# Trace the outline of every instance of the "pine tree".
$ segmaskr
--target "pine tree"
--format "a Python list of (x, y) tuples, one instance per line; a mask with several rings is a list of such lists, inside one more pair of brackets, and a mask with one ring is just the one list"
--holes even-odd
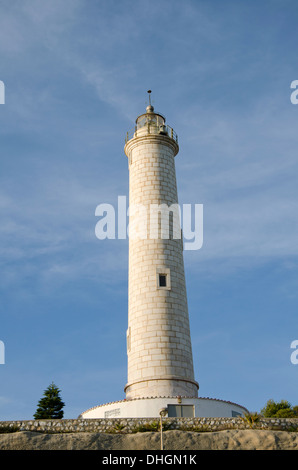
[(34, 415), (34, 419), (63, 419), (63, 411), (62, 409), (65, 405), (61, 399), (60, 395), (60, 391), (56, 385), (52, 382), (44, 392), (44, 396), (39, 400), (37, 409)]

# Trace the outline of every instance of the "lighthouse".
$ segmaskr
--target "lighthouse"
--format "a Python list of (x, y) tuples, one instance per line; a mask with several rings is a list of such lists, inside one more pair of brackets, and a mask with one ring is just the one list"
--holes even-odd
[(164, 116), (155, 110), (151, 103), (151, 90), (149, 90), (149, 103), (144, 113), (137, 117), (134, 128), (126, 134), (124, 151), (128, 161), (129, 177), (129, 254), (128, 277), (128, 318), (126, 335), (127, 369), (127, 382), (124, 387), (125, 398), (118, 401), (95, 406), (81, 413), (80, 418), (127, 418), (158, 417), (161, 411), (166, 413), (170, 417), (228, 417), (242, 415), (248, 410), (240, 405), (222, 400), (198, 397), (199, 383), (195, 380), (183, 256), (183, 235), (181, 230), (175, 166), (175, 159), (179, 152), (178, 137), (174, 129), (167, 124)]
[(183, 258), (183, 247), (179, 217), (179, 210), (175, 166), (175, 158), (179, 150), (177, 133), (166, 123), (165, 117), (155, 111), (150, 99), (145, 113), (136, 118), (136, 125), (131, 135), (128, 133), (124, 150), (128, 158), (129, 176), (129, 207), (133, 214), (130, 214), (129, 253), (128, 310), (127, 348), (128, 364), (128, 380), (125, 389), (127, 399), (136, 398), (172, 396), (180, 396), (197, 397), (198, 385), (194, 378), (193, 362), (188, 311)]

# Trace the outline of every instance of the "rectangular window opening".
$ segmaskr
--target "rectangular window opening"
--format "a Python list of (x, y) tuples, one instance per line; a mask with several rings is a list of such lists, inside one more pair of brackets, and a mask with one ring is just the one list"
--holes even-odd
[(232, 410), (232, 417), (236, 417), (241, 416), (243, 415), (239, 412)]
[(159, 274), (159, 287), (167, 287), (167, 278), (166, 274)]
[(157, 267), (156, 270), (156, 285), (157, 289), (166, 290), (171, 290), (171, 282), (170, 269), (165, 267)]
[(168, 408), (168, 417), (194, 417), (194, 406), (192, 405), (174, 405), (170, 404), (167, 408)]

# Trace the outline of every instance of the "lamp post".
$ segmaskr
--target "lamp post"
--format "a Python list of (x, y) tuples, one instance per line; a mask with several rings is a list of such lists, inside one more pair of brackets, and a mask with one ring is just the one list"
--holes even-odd
[(167, 415), (168, 411), (168, 409), (167, 408), (163, 408), (159, 411), (160, 417), (160, 429), (161, 445), (161, 450), (165, 450), (163, 448), (163, 430), (162, 421), (162, 417)]

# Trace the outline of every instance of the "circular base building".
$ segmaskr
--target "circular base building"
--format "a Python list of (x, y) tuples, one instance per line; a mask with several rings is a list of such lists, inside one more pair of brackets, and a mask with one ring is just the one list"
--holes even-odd
[(138, 398), (134, 399), (117, 401), (93, 407), (83, 412), (79, 417), (85, 419), (114, 418), (159, 418), (161, 410), (165, 410), (168, 417), (232, 417), (243, 416), (249, 411), (244, 407), (235, 403), (218, 399), (206, 398), (200, 397), (196, 398), (192, 398), (176, 396), (177, 397), (158, 397)]

